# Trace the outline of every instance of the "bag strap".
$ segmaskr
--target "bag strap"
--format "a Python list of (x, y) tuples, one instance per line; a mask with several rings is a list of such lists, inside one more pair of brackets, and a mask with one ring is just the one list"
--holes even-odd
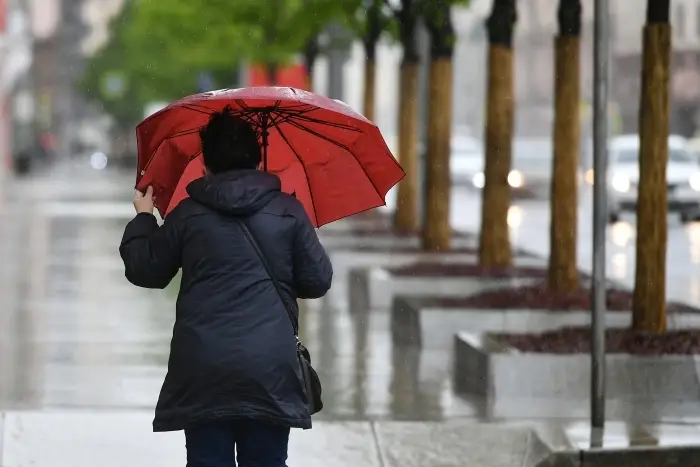
[(298, 325), (293, 313), (289, 306), (287, 304), (278, 281), (272, 271), (255, 237), (250, 230), (246, 222), (238, 218), (236, 218), (241, 228), (247, 239), (255, 251), (264, 267), (267, 273), (271, 279), (278, 295), (285, 308), (292, 326), (294, 334), (298, 340)]

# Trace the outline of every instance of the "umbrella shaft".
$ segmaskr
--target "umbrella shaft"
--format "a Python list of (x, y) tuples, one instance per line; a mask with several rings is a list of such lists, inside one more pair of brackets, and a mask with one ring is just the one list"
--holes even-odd
[(263, 113), (261, 116), (262, 137), (263, 155), (263, 168), (267, 173), (268, 167), (267, 155), (268, 143), (268, 117), (267, 113)]

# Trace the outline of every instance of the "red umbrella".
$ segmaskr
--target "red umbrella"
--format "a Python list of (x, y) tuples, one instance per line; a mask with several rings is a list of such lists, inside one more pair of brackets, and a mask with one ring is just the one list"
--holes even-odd
[(280, 176), (283, 191), (294, 194), (304, 205), (314, 225), (319, 226), (385, 204), (386, 193), (405, 176), (404, 172), (391, 153), (376, 126), (344, 103), (305, 91), (286, 87), (255, 87), (215, 91), (190, 96), (174, 103), (143, 121), (137, 128), (138, 150), (138, 171), (136, 188), (142, 191), (153, 185), (158, 211), (166, 215), (187, 196), (186, 187), (190, 182), (204, 175), (199, 131), (208, 121), (210, 114), (228, 106), (258, 131), (263, 149), (263, 169)]

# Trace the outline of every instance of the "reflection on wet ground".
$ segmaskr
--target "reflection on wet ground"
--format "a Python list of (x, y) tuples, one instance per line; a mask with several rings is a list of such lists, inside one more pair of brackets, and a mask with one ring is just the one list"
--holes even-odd
[[(10, 201), (12, 207), (4, 212), (0, 239), (3, 250), (2, 283), (3, 308), (0, 318), (2, 372), (0, 386), (0, 405), (4, 408), (23, 408), (73, 406), (89, 407), (100, 406), (151, 407), (161, 383), (167, 356), (172, 298), (165, 293), (150, 293), (130, 286), (123, 277), (123, 267), (116, 251), (125, 220), (96, 215), (79, 217), (48, 212), (45, 208), (50, 203), (66, 203), (78, 208), (91, 197), (84, 193), (81, 200), (66, 201), (61, 195), (75, 196), (75, 192), (64, 186), (58, 191), (55, 183), (27, 183), (21, 183)], [(113, 180), (107, 179), (104, 184), (92, 179), (92, 198), (100, 195), (100, 187)], [(129, 196), (128, 184), (123, 183), (120, 190)]]

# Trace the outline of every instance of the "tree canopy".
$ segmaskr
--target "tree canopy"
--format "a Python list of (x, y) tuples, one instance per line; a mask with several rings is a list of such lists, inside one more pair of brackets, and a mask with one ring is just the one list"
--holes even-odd
[(90, 60), (81, 86), (87, 97), (97, 102), (122, 125), (129, 125), (139, 121), (143, 115), (143, 108), (150, 101), (170, 101), (198, 91), (200, 76), (205, 73), (212, 78), (215, 87), (233, 86), (237, 80), (237, 69), (242, 61), (275, 66), (283, 65), (302, 52), (311, 37), (317, 35), (328, 22), (341, 17), (340, 1), (332, 0), (209, 0), (205, 8), (199, 3), (186, 0), (127, 0), (122, 11), (110, 24), (110, 39)]

